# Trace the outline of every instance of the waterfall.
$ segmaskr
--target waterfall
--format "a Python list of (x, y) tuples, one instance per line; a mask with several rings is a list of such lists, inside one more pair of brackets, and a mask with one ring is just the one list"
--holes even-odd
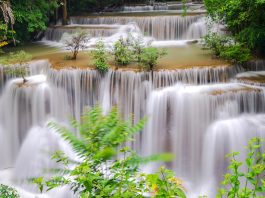
[[(188, 183), (184, 184), (192, 193), (208, 191), (212, 194), (225, 169), (225, 161), (223, 161), (222, 166), (215, 174), (209, 174), (215, 169), (217, 158), (212, 161), (208, 157), (216, 154), (208, 152), (218, 152), (217, 148), (223, 148), (226, 141), (220, 141), (218, 145), (209, 143), (210, 139), (215, 135), (223, 133), (229, 134), (236, 129), (236, 122), (234, 128), (233, 120), (255, 120), (256, 116), (260, 119), (257, 114), (265, 112), (265, 101), (264, 88), (240, 83), (231, 83), (219, 84), (228, 80), (241, 70), (236, 67), (210, 67), (159, 71), (149, 72), (140, 72), (117, 70), (109, 70), (104, 76), (95, 70), (57, 70), (49, 68), (47, 61), (32, 62), (31, 73), (43, 73), (47, 75), (40, 75), (29, 77), (27, 84), (22, 84), (22, 79), (14, 79), (7, 83), (0, 99), (0, 105), (4, 108), (0, 115), (0, 164), (1, 168), (13, 166), (18, 185), (34, 193), (34, 188), (25, 182), (26, 178), (44, 174), (42, 170), (56, 167), (55, 163), (51, 161), (49, 155), (59, 148), (72, 156), (74, 156), (68, 145), (55, 133), (46, 127), (50, 119), (64, 124), (69, 116), (79, 119), (84, 108), (93, 106), (98, 104), (103, 107), (104, 111), (108, 112), (112, 106), (117, 106), (123, 117), (127, 119), (133, 115), (134, 123), (147, 116), (149, 119), (146, 127), (141, 134), (137, 134), (132, 145), (134, 149), (144, 155), (160, 152), (171, 152), (176, 156), (175, 160), (167, 165), (175, 170), (178, 176)], [(249, 137), (247, 131), (252, 130), (251, 121), (244, 121), (245, 141)], [(202, 161), (205, 157), (209, 163), (209, 173), (206, 174), (205, 166)], [(257, 131), (262, 126), (263, 122), (256, 122), (252, 129)], [(214, 186), (207, 183), (207, 176), (212, 176)], [(219, 157), (226, 151), (234, 149), (234, 142), (227, 150), (220, 152)], [(226, 123), (231, 124), (230, 131), (226, 132)], [(154, 169), (157, 165), (148, 168)], [(32, 150), (31, 156), (27, 155)]]
[(4, 107), (1, 111), (0, 115), (1, 135), (1, 141), (4, 141), (0, 144), (1, 150), (0, 148), (1, 155), (0, 164), (0, 168), (7, 167), (12, 165), (17, 156), (17, 154), (29, 128), (34, 124), (37, 124), (41, 122), (46, 120), (46, 114), (50, 111), (49, 106), (46, 106), (47, 94), (47, 85), (44, 83), (46, 78), (45, 76), (29, 77), (27, 86), (22, 84), (22, 79), (17, 79), (13, 80), (8, 83), (3, 91), (2, 96), (0, 100), (0, 106)]
[[(28, 73), (31, 77), (31, 75), (42, 74), (46, 74), (50, 67), (50, 64), (48, 60), (39, 60), (37, 61), (33, 61), (28, 64)], [(15, 77), (15, 75), (11, 73), (6, 73), (4, 70), (4, 66), (1, 66), (0, 64), (0, 94), (4, 87), (5, 83), (10, 79), (14, 77)]]
[[(165, 88), (161, 90), (153, 91), (147, 103), (147, 116), (149, 120), (145, 130), (142, 135), (141, 144), (141, 152), (146, 155), (163, 152), (172, 152), (176, 158), (169, 166), (176, 171), (176, 175), (186, 181), (191, 183), (186, 186), (193, 192), (202, 187), (202, 181), (205, 172), (201, 171), (206, 167), (206, 163), (210, 164), (216, 162), (206, 152), (218, 152), (217, 148), (213, 151), (210, 146), (218, 146), (209, 142), (213, 140), (207, 137), (207, 133), (213, 136), (210, 125), (215, 122), (220, 122), (231, 123), (227, 120), (237, 119), (242, 114), (248, 114), (251, 118), (257, 113), (264, 113), (265, 109), (265, 93), (263, 88), (234, 83), (230, 84), (226, 84), (204, 85), (195, 86), (179, 84), (174, 86)], [(252, 126), (246, 122), (243, 126), (245, 127), (243, 131), (239, 131), (236, 127), (231, 127), (227, 133), (232, 134), (234, 131), (239, 136), (233, 135), (236, 138), (244, 138), (242, 144), (246, 144), (248, 135), (244, 137), (245, 132), (252, 136), (256, 136), (255, 132), (251, 135)], [(225, 172), (225, 168), (218, 172), (213, 168), (209, 174), (212, 179), (219, 180)], [(227, 139), (222, 133), (225, 133), (225, 128), (215, 127), (215, 128), (225, 141), (218, 141), (218, 145), (225, 147)], [(223, 159), (227, 150), (219, 149), (220, 154), (212, 153), (219, 162)], [(264, 121), (258, 122), (256, 127), (264, 127)], [(232, 147), (236, 144), (231, 142), (231, 149), (235, 149), (239, 147)], [(208, 157), (207, 161), (202, 160), (204, 156)], [(212, 187), (209, 192), (215, 192)], [(220, 164), (225, 166), (225, 163)], [(218, 186), (215, 183), (214, 187)]]
[(116, 25), (103, 26), (99, 25), (95, 26), (81, 25), (83, 26), (74, 26), (70, 25), (68, 26), (61, 26), (49, 27), (45, 32), (45, 36), (43, 40), (46, 41), (53, 41), (58, 42), (62, 39), (64, 34), (66, 33), (71, 34), (76, 32), (78, 30), (76, 29), (81, 29), (87, 32), (90, 37), (108, 37), (116, 33), (118, 28), (121, 27)]
[[(153, 37), (159, 40), (174, 40), (183, 38), (186, 33), (189, 29), (190, 25), (196, 22), (204, 16), (202, 15), (188, 16), (184, 17), (177, 15), (170, 16), (115, 16), (109, 17), (111, 16), (85, 17), (70, 17), (71, 24), (102, 24), (115, 24), (124, 25), (132, 22), (136, 23), (138, 27), (139, 27), (143, 34)], [(188, 39), (198, 39), (205, 35), (202, 34), (197, 34), (190, 37), (185, 36)], [(203, 33), (205, 32), (200, 32)]]
[[(245, 146), (246, 146), (251, 138), (256, 137), (265, 138), (265, 117), (264, 113), (259, 115), (243, 115), (238, 117), (219, 120), (213, 123), (208, 129), (205, 135), (204, 142), (203, 155), (202, 162), (201, 179), (201, 183), (203, 187), (200, 190), (200, 194), (207, 194), (212, 198), (216, 192), (215, 187), (223, 180), (222, 175), (226, 172), (228, 161), (223, 157), (228, 153), (235, 151), (241, 152), (237, 159), (242, 162), (246, 159), (247, 155)], [(242, 167), (244, 168), (239, 171), (246, 171), (246, 167)]]
[(124, 6), (123, 9), (124, 12), (134, 12), (147, 11), (162, 10), (168, 10), (168, 5), (166, 4), (161, 4), (159, 5), (160, 4), (152, 6), (151, 5), (135, 6)]

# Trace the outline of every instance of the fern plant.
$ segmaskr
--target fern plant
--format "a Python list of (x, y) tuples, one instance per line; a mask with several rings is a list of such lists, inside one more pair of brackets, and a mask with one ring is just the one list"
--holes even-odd
[[(80, 162), (76, 162), (68, 158), (65, 154), (60, 151), (56, 152), (53, 157), (57, 162), (62, 164), (64, 168), (46, 182), (43, 177), (34, 179), (33, 182), (38, 185), (41, 192), (46, 188), (49, 190), (62, 185), (69, 185), (73, 191), (81, 197), (143, 197), (146, 193), (151, 196), (155, 196), (160, 191), (152, 188), (156, 182), (156, 189), (164, 190), (166, 185), (172, 190), (166, 194), (173, 197), (177, 196), (181, 197), (185, 197), (184, 191), (180, 183), (175, 183), (176, 179), (173, 173), (164, 178), (161, 172), (156, 173), (156, 180), (148, 174), (140, 173), (139, 168), (140, 164), (158, 160), (168, 161), (172, 158), (170, 154), (162, 154), (146, 157), (141, 157), (131, 149), (123, 145), (127, 142), (133, 140), (133, 136), (144, 127), (145, 120), (142, 120), (138, 123), (134, 125), (129, 121), (123, 121), (120, 117), (118, 112), (115, 108), (106, 115), (104, 115), (101, 108), (96, 107), (91, 110), (86, 112), (82, 117), (81, 122), (72, 119), (71, 122), (72, 127), (78, 129), (80, 138), (75, 135), (72, 131), (55, 123), (51, 123), (49, 126), (57, 131), (65, 140), (69, 142), (75, 152), (80, 158)], [(74, 165), (72, 169), (70, 165)]]

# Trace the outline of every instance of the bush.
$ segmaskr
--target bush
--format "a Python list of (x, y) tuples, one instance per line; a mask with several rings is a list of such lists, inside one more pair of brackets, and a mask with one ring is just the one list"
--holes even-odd
[[(228, 188), (223, 189), (219, 189), (219, 193), (217, 196), (218, 198), (227, 197), (241, 198), (258, 197), (265, 194), (265, 182), (264, 178), (265, 170), (265, 153), (261, 153), (262, 144), (264, 140), (258, 138), (254, 138), (249, 141), (247, 148), (248, 152), (247, 157), (244, 162), (237, 161), (236, 157), (240, 154), (238, 152), (234, 152), (227, 155), (227, 158), (230, 158), (230, 164), (228, 167), (231, 173), (227, 173), (224, 177), (224, 181), (221, 184)], [(242, 172), (242, 168), (243, 164), (247, 169), (247, 172)]]
[(224, 50), (220, 52), (220, 57), (233, 63), (243, 63), (249, 61), (251, 57), (251, 51), (247, 48), (246, 48), (241, 44), (236, 44), (234, 45), (228, 46), (222, 49)]
[(133, 140), (133, 136), (143, 128), (145, 121), (143, 120), (133, 126), (130, 121), (124, 121), (120, 119), (117, 109), (113, 109), (110, 113), (104, 115), (101, 108), (96, 107), (91, 110), (86, 112), (82, 117), (82, 123), (72, 120), (72, 127), (78, 129), (80, 137), (75, 136), (73, 132), (67, 128), (58, 125), (54, 123), (50, 124), (50, 127), (54, 128), (65, 140), (69, 142), (75, 152), (80, 158), (80, 163), (70, 159), (60, 151), (56, 152), (53, 157), (57, 162), (62, 164), (63, 168), (58, 174), (47, 181), (44, 181), (43, 177), (33, 180), (39, 187), (41, 191), (47, 186), (49, 190), (62, 185), (69, 185), (72, 191), (76, 193), (81, 197), (145, 197), (144, 194), (154, 195), (160, 197), (179, 197), (184, 198), (185, 194), (180, 181), (175, 176), (173, 172), (162, 168), (156, 174), (145, 174), (139, 172), (139, 166), (148, 162), (160, 160), (171, 160), (171, 154), (163, 154), (146, 157), (140, 157), (133, 150), (123, 145)]
[(91, 52), (94, 66), (101, 72), (107, 72), (109, 67), (107, 63), (108, 59), (108, 54), (105, 47), (104, 43), (102, 41), (98, 41), (96, 44), (96, 48), (93, 50)]
[(139, 62), (138, 62), (140, 66), (141, 66), (145, 69), (149, 71), (154, 69), (154, 68), (157, 64), (158, 63), (158, 59), (166, 55), (166, 51), (164, 49), (160, 50), (156, 48), (152, 47), (147, 47), (149, 48), (144, 48), (142, 53), (141, 53), (139, 58)]
[(18, 193), (15, 189), (5, 185), (1, 184), (0, 185), (0, 198), (18, 198), (20, 197)]
[(218, 23), (222, 23), (232, 35), (236, 40), (238, 42), (242, 43), (246, 43), (247, 47), (253, 52), (259, 55), (265, 55), (265, 28), (264, 24), (265, 18), (265, 0), (204, 0), (204, 4), (211, 19)]
[(205, 49), (209, 49), (213, 51), (214, 55), (217, 57), (223, 58), (223, 59), (233, 63), (243, 63), (249, 61), (251, 58), (251, 51), (244, 45), (240, 43), (235, 42), (233, 38), (229, 36), (221, 35), (216, 34), (218, 33), (211, 33), (207, 35), (206, 35), (203, 40), (203, 45)]
[(124, 66), (130, 64), (134, 59), (132, 45), (130, 37), (129, 37), (125, 39), (121, 37), (117, 42), (115, 42), (113, 51), (115, 63), (118, 65), (120, 65)]

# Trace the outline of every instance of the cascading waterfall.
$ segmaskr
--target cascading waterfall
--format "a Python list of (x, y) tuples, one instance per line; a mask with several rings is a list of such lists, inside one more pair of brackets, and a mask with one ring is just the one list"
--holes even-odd
[[(29, 62), (28, 68), (28, 72), (29, 76), (39, 74), (43, 74), (47, 73), (48, 69), (50, 68), (50, 64), (48, 60), (37, 60), (39, 61), (34, 61), (30, 63)], [(6, 82), (7, 81), (13, 77), (16, 75), (11, 73), (13, 72), (7, 73), (4, 70), (4, 68), (5, 66), (0, 65), (0, 94)]]
[[(183, 17), (179, 15), (174, 15), (172, 16), (139, 16), (135, 17), (129, 16), (116, 16), (112, 17), (108, 16), (92, 17), (70, 17), (71, 24), (100, 24), (114, 24), (125, 25), (132, 22), (136, 23), (137, 25), (144, 34), (155, 38), (159, 40), (174, 40), (183, 38), (186, 33), (191, 25), (199, 20), (205, 16), (201, 15), (189, 16)], [(202, 34), (192, 34), (185, 39), (198, 39), (205, 35)], [(200, 33), (205, 33), (203, 32), (197, 32)], [(204, 24), (203, 25), (204, 28)]]
[[(14, 135), (10, 138), (17, 142), (14, 144), (19, 146), (9, 156), (14, 160), (21, 144), (25, 137), (26, 133), (30, 127), (36, 124), (40, 124), (45, 121), (48, 115), (61, 120), (68, 116), (72, 116), (78, 119), (81, 115), (83, 109), (87, 106), (92, 106), (100, 103), (107, 112), (113, 106), (118, 106), (125, 118), (129, 118), (133, 113), (136, 121), (143, 117), (145, 113), (145, 103), (151, 91), (158, 88), (172, 85), (179, 81), (190, 83), (194, 83), (223, 82), (229, 78), (228, 74), (232, 75), (235, 72), (233, 68), (227, 67), (208, 68), (167, 71), (160, 71), (152, 73), (146, 72), (120, 71), (109, 71), (104, 77), (95, 70), (48, 70), (48, 80), (49, 84), (47, 84), (45, 76), (29, 77), (27, 85), (20, 85), (20, 80), (15, 80), (8, 83), (1, 98), (1, 105), (7, 107), (5, 111), (9, 111), (9, 117), (5, 117), (7, 112), (3, 111), (1, 124), (3, 128)], [(41, 72), (46, 69), (47, 61), (39, 61), (31, 65), (32, 73)], [(60, 101), (56, 100), (56, 95), (60, 96)], [(13, 136), (18, 138), (12, 138)]]
[[(201, 191), (203, 179), (208, 175), (213, 179), (219, 181), (225, 171), (224, 155), (233, 149), (239, 148), (234, 146), (235, 142), (230, 144), (226, 151), (210, 148), (218, 145), (210, 143), (215, 135), (222, 136), (226, 129), (215, 126), (211, 127), (211, 123), (225, 123), (230, 124), (229, 120), (238, 119), (242, 113), (249, 115), (250, 119), (254, 120), (256, 113), (265, 113), (265, 96), (264, 88), (247, 86), (242, 84), (236, 84), (222, 84), (194, 86), (180, 84), (175, 86), (152, 92), (148, 103), (147, 114), (149, 121), (147, 126), (142, 136), (141, 150), (144, 155), (148, 155), (167, 151), (173, 153), (176, 158), (170, 165), (176, 172), (176, 174), (184, 180), (192, 183), (187, 187), (193, 191)], [(230, 137), (239, 138), (243, 137), (241, 146), (246, 145), (247, 137), (255, 136), (260, 137), (265, 137), (264, 132), (260, 130), (265, 128), (264, 121), (254, 123), (257, 130), (252, 131), (252, 125), (245, 123), (244, 130), (240, 131), (231, 123), (231, 128), (228, 128), (227, 135), (233, 132), (237, 134)], [(212, 164), (217, 162), (224, 167), (221, 171), (217, 170), (212, 166), (209, 174), (207, 167), (206, 163)], [(226, 147), (226, 137), (224, 134), (223, 141), (218, 141), (219, 147)], [(214, 183), (208, 191), (214, 193), (218, 183)], [(206, 154), (209, 152), (215, 152), (210, 155)], [(218, 130), (218, 134), (212, 130)], [(204, 156), (208, 160), (202, 160)], [(211, 138), (207, 137), (208, 133)]]
[(168, 10), (168, 5), (166, 4), (162, 4), (158, 5), (155, 5), (151, 6), (153, 5), (146, 6), (148, 5), (140, 6), (124, 6), (123, 9), (124, 12), (132, 12), (147, 11), (162, 10)]
[[(49, 160), (48, 155), (56, 149), (61, 149), (72, 155), (70, 149), (61, 140), (58, 136), (44, 126), (50, 118), (60, 122), (65, 122), (70, 115), (79, 119), (84, 107), (100, 104), (106, 112), (113, 106), (117, 106), (125, 119), (133, 115), (135, 123), (145, 116), (149, 116), (149, 121), (143, 133), (137, 136), (132, 146), (143, 155), (164, 151), (173, 152), (177, 158), (169, 165), (176, 171), (178, 176), (189, 182), (188, 189), (197, 189), (201, 191), (200, 180), (204, 178), (200, 173), (204, 171), (201, 159), (207, 155), (204, 147), (207, 143), (207, 135), (215, 123), (229, 122), (229, 120), (240, 119), (240, 114), (246, 114), (251, 118), (256, 114), (265, 112), (265, 105), (264, 88), (237, 83), (202, 85), (195, 84), (202, 84), (224, 82), (237, 73), (237, 67), (216, 67), (187, 69), (171, 71), (143, 72), (124, 71), (120, 70), (110, 71), (104, 76), (94, 70), (60, 70), (48, 69), (47, 78), (43, 75), (28, 77), (28, 84), (22, 85), (20, 80), (13, 80), (8, 83), (1, 97), (0, 104), (6, 108), (1, 114), (1, 130), (0, 134), (1, 140), (6, 140), (1, 144), (2, 157), (0, 162), (1, 168), (13, 166), (16, 158), (15, 170), (18, 174), (18, 180), (23, 181), (29, 176), (41, 175), (43, 169), (54, 167), (54, 163)], [(37, 62), (35, 68), (43, 68), (47, 61)], [(24, 189), (33, 190), (22, 181), (21, 185)], [(37, 148), (34, 144), (38, 137), (42, 137)], [(196, 85), (187, 85), (183, 84), (173, 85), (181, 81)], [(36, 149), (31, 157), (27, 156), (28, 151)], [(219, 181), (220, 175), (216, 175), (215, 180)], [(210, 192), (214, 193), (213, 189), (208, 185)]]
[[(247, 156), (245, 147), (250, 139), (254, 137), (258, 137), (265, 138), (264, 129), (265, 131), (265, 114), (256, 115), (250, 114), (241, 115), (241, 116), (218, 120), (211, 124), (205, 134), (202, 160), (201, 181), (201, 189), (197, 190), (202, 194), (206, 194), (213, 198), (216, 192), (215, 189), (218, 184), (223, 180), (222, 176), (226, 171), (226, 167), (228, 163), (224, 157), (227, 153), (234, 151), (240, 152), (240, 154), (237, 158), (238, 160), (243, 162)], [(243, 168), (246, 170), (246, 167)], [(261, 148), (264, 150), (265, 148)]]
[(46, 106), (46, 90), (47, 86), (42, 82), (45, 82), (46, 76), (39, 76), (36, 78), (29, 77), (28, 79), (31, 85), (23, 87), (21, 79), (11, 81), (7, 84), (5, 89), (0, 100), (1, 107), (4, 107), (1, 112), (0, 117), (1, 132), (1, 137), (2, 144), (0, 144), (1, 148), (1, 155), (0, 168), (12, 166), (16, 158), (19, 151), (21, 145), (26, 135), (26, 133), (32, 125), (46, 120), (45, 116), (50, 109)]
[(93, 26), (74, 26), (70, 25), (68, 26), (61, 26), (49, 27), (45, 32), (45, 36), (43, 40), (46, 41), (51, 41), (60, 42), (63, 37), (64, 34), (66, 33), (71, 34), (76, 32), (78, 30), (76, 29), (81, 29), (87, 32), (90, 37), (108, 37), (116, 33), (118, 28), (121, 27), (117, 25), (105, 26), (99, 26), (101, 25)]

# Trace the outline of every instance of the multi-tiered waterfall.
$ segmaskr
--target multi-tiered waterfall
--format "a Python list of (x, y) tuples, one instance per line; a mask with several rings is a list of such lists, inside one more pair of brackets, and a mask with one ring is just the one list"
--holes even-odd
[[(251, 137), (265, 137), (265, 88), (256, 83), (248, 83), (244, 81), (245, 77), (254, 74), (239, 66), (213, 66), (180, 68), (173, 70), (163, 70), (151, 72), (138, 72), (127, 70), (111, 70), (103, 75), (94, 70), (66, 69), (57, 70), (52, 68), (47, 60), (30, 63), (30, 76), (26, 84), (22, 84), (22, 79), (14, 79), (4, 73), (0, 66), (0, 105), (2, 109), (0, 113), (0, 171), (0, 181), (18, 187), (23, 198), (33, 197), (37, 190), (27, 183), (27, 179), (45, 174), (45, 170), (56, 167), (55, 163), (50, 159), (51, 154), (58, 149), (62, 150), (71, 156), (75, 157), (68, 145), (53, 131), (47, 127), (47, 123), (52, 120), (67, 125), (67, 117), (72, 116), (79, 119), (84, 108), (99, 104), (107, 113), (112, 106), (117, 106), (123, 117), (127, 119), (133, 115), (135, 123), (146, 116), (148, 121), (144, 130), (134, 138), (133, 148), (143, 155), (147, 155), (159, 152), (172, 152), (176, 158), (167, 165), (175, 171), (177, 176), (183, 179), (189, 197), (204, 195), (214, 196), (216, 189), (226, 170), (227, 163), (224, 156), (232, 150), (240, 151), (245, 156), (244, 146)], [(178, 15), (166, 16), (155, 16), (105, 16), (71, 17), (71, 25), (51, 27), (46, 31), (44, 41), (60, 42), (61, 38), (65, 32), (72, 32), (77, 28), (84, 28), (94, 37), (103, 37), (107, 40), (122, 30), (122, 35), (138, 32), (151, 38), (152, 42), (156, 40), (163, 40), (198, 39), (206, 33), (205, 18), (201, 15), (183, 17)], [(42, 197), (73, 197), (65, 187), (50, 192)], [(265, 66), (264, 61), (249, 63), (248, 68), (254, 71), (264, 70)], [(134, 23), (134, 28), (125, 28), (130, 22)], [(149, 170), (154, 170), (159, 164), (154, 164)]]

